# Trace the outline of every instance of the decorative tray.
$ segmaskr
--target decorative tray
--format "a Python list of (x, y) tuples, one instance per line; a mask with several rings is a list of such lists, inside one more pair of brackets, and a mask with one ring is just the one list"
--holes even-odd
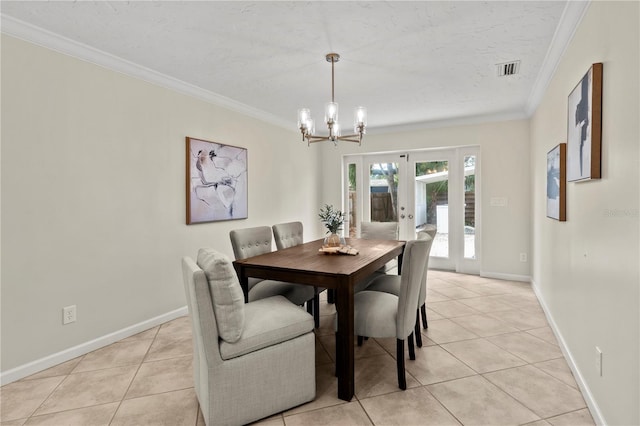
[(359, 253), (358, 250), (350, 246), (345, 246), (333, 247), (323, 246), (323, 247), (319, 249), (319, 252), (326, 254), (335, 254), (352, 255), (356, 255)]

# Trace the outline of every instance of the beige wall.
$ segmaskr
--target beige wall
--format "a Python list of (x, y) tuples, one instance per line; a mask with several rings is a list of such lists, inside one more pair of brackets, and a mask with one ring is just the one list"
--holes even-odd
[[(322, 201), (341, 205), (341, 157), (346, 154), (476, 145), (480, 147), (481, 169), (481, 212), (482, 218), (481, 273), (507, 276), (530, 277), (529, 263), (520, 262), (519, 253), (530, 253), (529, 231), (530, 227), (530, 202), (529, 125), (527, 120), (517, 120), (455, 127), (435, 128), (395, 134), (376, 134), (375, 129), (366, 135), (361, 147), (355, 144), (326, 144), (322, 148), (314, 146), (310, 149), (322, 149), (324, 178)], [(492, 207), (489, 202), (492, 197), (504, 197), (508, 199), (507, 207)]]
[[(307, 238), (318, 237), (315, 230), (318, 193), (316, 178), (319, 162), (314, 153), (298, 141), (299, 135), (142, 81), (3, 35), (2, 40), (2, 294), (2, 372), (185, 306), (180, 264), (182, 255), (195, 256), (199, 247), (211, 246), (232, 256), (228, 235), (230, 229), (300, 219), (305, 223)], [(248, 148), (249, 176), (249, 219), (185, 226), (185, 135)], [(77, 304), (77, 323), (62, 326), (62, 307)]]
[[(533, 201), (532, 205), (534, 257), (533, 280), (581, 376), (597, 404), (597, 408), (606, 424), (628, 425), (640, 424), (639, 359), (640, 336), (639, 297), (639, 149), (639, 37), (639, 2), (592, 2), (562, 60), (531, 123), (531, 159), (533, 178)], [(603, 62), (603, 97), (602, 180), (567, 183), (567, 222), (561, 223), (545, 217), (546, 153), (559, 143), (566, 141), (567, 111), (567, 96), (594, 62)], [(596, 367), (596, 345), (603, 351), (603, 376), (599, 377)]]

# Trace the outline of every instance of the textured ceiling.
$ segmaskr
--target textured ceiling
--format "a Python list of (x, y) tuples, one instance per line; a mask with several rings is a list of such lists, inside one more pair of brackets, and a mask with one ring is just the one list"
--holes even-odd
[[(325, 60), (325, 53), (338, 52), (342, 58), (335, 66), (335, 94), (343, 127), (351, 127), (354, 106), (362, 105), (368, 107), (370, 127), (409, 125), (484, 116), (524, 116), (549, 52), (567, 1), (373, 2), (200, 1), (196, 2), (37, 2), (2, 1), (0, 10), (5, 18), (35, 26), (261, 111), (276, 122), (295, 125), (297, 109), (304, 106), (310, 108), (318, 124), (321, 120), (325, 102), (330, 100), (331, 65)], [(520, 72), (515, 76), (497, 77), (496, 64), (520, 59)]]

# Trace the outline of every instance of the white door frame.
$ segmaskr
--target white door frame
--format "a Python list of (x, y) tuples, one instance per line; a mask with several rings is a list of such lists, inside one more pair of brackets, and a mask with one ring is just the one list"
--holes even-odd
[[(370, 218), (370, 203), (365, 201), (365, 195), (370, 193), (368, 169), (370, 163), (398, 163), (398, 206), (406, 208), (399, 212), (400, 239), (410, 239), (415, 238), (415, 180), (415, 168), (417, 162), (434, 161), (448, 161), (449, 177), (449, 205), (453, 207), (448, 209), (449, 231), (449, 257), (445, 258), (431, 256), (430, 267), (467, 273), (479, 274), (481, 261), (481, 207), (480, 148), (472, 146), (422, 150), (396, 151), (384, 153), (349, 155), (343, 156), (343, 211), (349, 213), (349, 187), (348, 164), (356, 164), (356, 212), (361, 214), (356, 219), (357, 236), (360, 236), (360, 222)], [(464, 205), (465, 201), (464, 188), (464, 159), (468, 156), (476, 156), (475, 171), (475, 258), (464, 258)], [(348, 233), (348, 223), (344, 226)]]

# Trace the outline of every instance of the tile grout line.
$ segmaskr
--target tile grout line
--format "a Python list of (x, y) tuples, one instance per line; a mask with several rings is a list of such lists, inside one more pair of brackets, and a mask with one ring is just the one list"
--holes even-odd
[(151, 343), (147, 349), (138, 366), (132, 378), (123, 394), (119, 402), (118, 400), (118, 405), (114, 411), (110, 419), (109, 420), (108, 425), (111, 425), (116, 415), (121, 407), (124, 400), (134, 381), (137, 376), (144, 361), (156, 340), (160, 330), (164, 324), (163, 324), (158, 327), (156, 332), (153, 338)]
[(50, 399), (53, 394), (69, 377), (77, 367), (82, 360), (86, 355), (85, 353), (83, 356), (82, 354), (80, 361), (74, 367), (70, 372), (64, 375), (64, 379), (60, 381), (56, 387), (48, 394), (46, 398), (44, 398), (42, 402), (26, 417), (25, 423), (34, 416), (35, 413)]

